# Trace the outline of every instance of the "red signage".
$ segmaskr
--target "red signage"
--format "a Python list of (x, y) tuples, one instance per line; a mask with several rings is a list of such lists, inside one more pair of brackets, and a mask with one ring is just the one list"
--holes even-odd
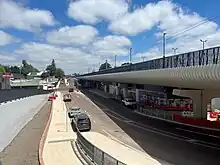
[(6, 73), (1, 76), (4, 78), (9, 78), (13, 77), (13, 75), (9, 73)]

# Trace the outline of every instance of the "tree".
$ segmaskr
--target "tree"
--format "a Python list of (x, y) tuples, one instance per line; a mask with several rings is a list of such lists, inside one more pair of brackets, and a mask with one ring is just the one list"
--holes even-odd
[(105, 63), (101, 64), (100, 69), (99, 67), (99, 71), (112, 68), (110, 64), (106, 61)]
[(79, 76), (81, 74), (79, 73), (76, 73), (72, 74), (72, 76)]
[(38, 69), (34, 68), (31, 64), (28, 64), (26, 60), (22, 60), (22, 65), (23, 65), (21, 69), (21, 73), (24, 75), (26, 75), (31, 72), (39, 72)]
[(5, 73), (5, 70), (4, 66), (0, 65), (0, 75)]
[(125, 63), (124, 63), (120, 66), (126, 66), (132, 64), (128, 62)]
[(55, 60), (53, 59), (50, 65), (47, 66), (46, 70), (48, 70), (50, 74), (50, 76), (55, 76), (56, 72), (56, 67)]
[(64, 72), (61, 68), (57, 68), (55, 73), (55, 77), (60, 78), (62, 78), (64, 76)]
[(11, 73), (20, 73), (20, 68), (17, 66), (12, 66), (9, 68)]
[(3, 66), (5, 70), (5, 72), (8, 72), (6, 73), (11, 72), (10, 67), (11, 66)]
[(46, 78), (50, 76), (50, 74), (47, 70), (46, 72), (42, 73), (41, 78)]

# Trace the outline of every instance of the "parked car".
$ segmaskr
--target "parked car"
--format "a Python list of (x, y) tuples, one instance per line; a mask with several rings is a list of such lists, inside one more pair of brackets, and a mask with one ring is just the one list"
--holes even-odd
[(136, 101), (131, 98), (126, 98), (122, 100), (123, 104), (126, 106), (133, 106), (131, 107), (136, 106)]
[(71, 95), (69, 94), (65, 94), (63, 97), (63, 101), (66, 102), (71, 102), (72, 98), (71, 100)]
[(77, 127), (79, 131), (90, 131), (91, 129), (91, 123), (90, 119), (88, 115), (84, 113), (77, 115), (76, 120), (76, 127)]

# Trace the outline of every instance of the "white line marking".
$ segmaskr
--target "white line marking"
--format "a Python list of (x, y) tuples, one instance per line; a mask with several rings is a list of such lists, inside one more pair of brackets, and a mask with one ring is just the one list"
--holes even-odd
[(199, 141), (195, 142), (192, 142), (192, 144), (194, 144), (202, 146), (209, 148), (216, 149), (216, 150), (220, 150), (220, 148), (219, 147), (215, 147), (204, 144), (199, 143)]
[(95, 122), (97, 121), (93, 120), (94, 123), (97, 123)]
[[(107, 134), (108, 137), (109, 135), (109, 138), (127, 147), (132, 149), (133, 150), (134, 150), (143, 154), (143, 153), (147, 154), (146, 153), (133, 147), (129, 145), (124, 142), (120, 141), (119, 139), (112, 135), (107, 131), (104, 129), (102, 129), (103, 132)], [(140, 147), (139, 144), (138, 146)]]
[[(141, 124), (142, 123), (134, 124), (138, 122), (134, 121), (133, 121), (129, 119), (124, 117), (119, 114), (115, 112), (112, 112), (116, 115), (117, 114), (117, 115), (125, 120), (125, 121), (122, 122), (126, 122), (126, 123), (134, 125), (138, 127), (142, 127), (144, 129), (149, 129), (159, 132), (163, 132), (165, 135), (168, 134), (175, 136), (177, 136), (181, 138), (183, 138), (190, 139), (187, 137), (175, 134), (170, 132), (164, 131), (160, 129), (158, 129), (154, 127), (149, 126)], [(116, 118), (117, 119), (123, 121), (117, 117), (116, 117), (112, 115), (107, 112), (105, 112), (111, 116)]]
[[(167, 135), (171, 133), (168, 132), (164, 133), (157, 131), (154, 130), (156, 129), (151, 129), (147, 128), (134, 124), (130, 122), (125, 122), (129, 120), (121, 120), (120, 118), (113, 116), (115, 115), (107, 114), (110, 116), (116, 119), (126, 123), (133, 126), (144, 130), (150, 132), (155, 133), (160, 135), (169, 137), (175, 139), (179, 140), (184, 141), (184, 139), (172, 136), (173, 135)], [(190, 139), (186, 137), (185, 137), (183, 138)]]
[(216, 138), (220, 138), (219, 136), (212, 135), (198, 132), (184, 129), (181, 128), (177, 128), (175, 129), (179, 130), (192, 133), (203, 135), (212, 137)]
[(198, 141), (194, 139), (190, 139), (185, 141), (192, 143), (198, 142)]
[[(190, 139), (187, 137), (176, 134), (169, 132), (157, 129), (153, 127), (147, 126), (143, 125), (145, 126), (140, 126), (131, 122), (127, 122), (128, 120), (124, 121), (126, 120), (121, 120), (120, 118), (116, 117), (115, 116), (108, 113), (108, 115), (119, 120), (128, 124), (146, 131), (150, 132), (164, 136), (168, 137), (182, 141), (188, 142), (194, 144), (207, 147), (209, 148), (218, 149), (218, 150), (220, 149), (219, 145), (216, 145), (212, 143), (210, 143), (203, 141), (198, 140), (197, 142), (192, 142), (192, 139)], [(218, 147), (213, 147), (208, 145), (214, 145)], [(198, 143), (201, 142), (205, 144)]]

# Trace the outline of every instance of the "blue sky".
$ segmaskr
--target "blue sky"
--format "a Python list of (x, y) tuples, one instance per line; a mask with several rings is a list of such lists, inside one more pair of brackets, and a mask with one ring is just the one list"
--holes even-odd
[(220, 17), (209, 21), (193, 29), (182, 31), (202, 22), (206, 18), (212, 17), (218, 15), (218, 7), (220, 2), (216, 0), (203, 1), (193, 0), (160, 1), (140, 0), (65, 0), (60, 1), (48, 0), (0, 0), (0, 63), (12, 65), (19, 64), (22, 59), (26, 59), (35, 66), (42, 69), (54, 58), (58, 66), (64, 69), (66, 73), (83, 72), (98, 68), (99, 64), (107, 60), (114, 66), (114, 55), (117, 55), (117, 66), (129, 60), (129, 50), (132, 46), (132, 62), (138, 62), (149, 59), (160, 58), (162, 54), (160, 41), (163, 32), (167, 33), (166, 37), (174, 39), (167, 40), (166, 55), (168, 56), (173, 54), (172, 48), (178, 48), (176, 53), (182, 53), (201, 49), (202, 45), (200, 39), (207, 39), (206, 47), (210, 47), (219, 45), (220, 37), (219, 25)]

